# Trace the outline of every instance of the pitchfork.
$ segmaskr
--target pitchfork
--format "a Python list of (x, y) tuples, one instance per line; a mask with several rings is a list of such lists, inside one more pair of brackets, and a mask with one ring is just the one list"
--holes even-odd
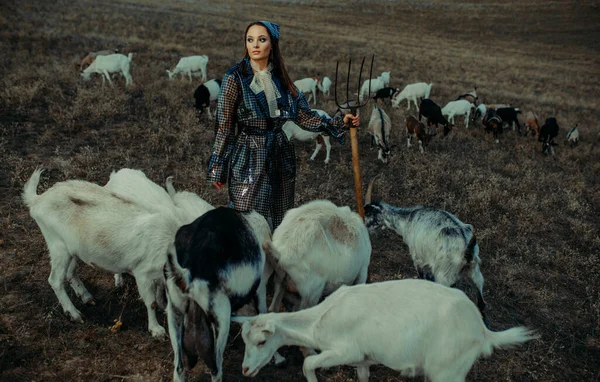
[[(372, 58), (369, 77), (369, 90), (367, 98), (361, 101), (359, 96), (357, 101), (351, 100), (349, 97), (349, 86), (352, 60), (349, 59), (346, 83), (346, 102), (340, 104), (337, 93), (339, 61), (336, 62), (336, 71), (334, 93), (336, 104), (340, 110), (346, 109), (350, 109), (351, 113), (356, 116), (359, 109), (367, 104), (370, 97), (371, 89), (371, 82), (374, 58), (374, 54)], [(356, 197), (358, 212), (364, 222), (364, 208), (360, 170), (360, 166), (358, 146), (357, 129), (350, 123), (350, 132), (352, 152), (352, 157)], [(366, 56), (362, 58), (362, 59), (358, 81), (358, 94), (360, 94), (361, 86), (362, 72)]]

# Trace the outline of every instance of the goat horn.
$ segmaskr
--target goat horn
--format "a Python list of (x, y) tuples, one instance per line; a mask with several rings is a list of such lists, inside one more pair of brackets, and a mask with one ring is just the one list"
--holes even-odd
[(230, 321), (232, 322), (236, 322), (242, 324), (254, 318), (253, 316), (231, 316)]
[(372, 194), (374, 182), (375, 181), (377, 177), (374, 177), (369, 184), (365, 199), (365, 204), (370, 204), (372, 201)]

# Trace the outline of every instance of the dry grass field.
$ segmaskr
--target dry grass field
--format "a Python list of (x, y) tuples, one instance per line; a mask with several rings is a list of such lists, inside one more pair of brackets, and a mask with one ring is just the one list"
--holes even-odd
[[(58, 181), (78, 178), (104, 185), (113, 169), (139, 168), (160, 185), (168, 175), (174, 175), (177, 188), (193, 191), (217, 206), (227, 203), (227, 194), (213, 189), (204, 181), (214, 125), (194, 112), (192, 94), (200, 79), (170, 81), (165, 73), (182, 55), (207, 54), (209, 78), (218, 78), (243, 55), (243, 30), (251, 20), (266, 19), (281, 23), (283, 52), (293, 80), (312, 75), (334, 76), (336, 60), (376, 54), (374, 73), (391, 70), (391, 85), (402, 88), (412, 82), (434, 82), (431, 98), (442, 105), (476, 86), (481, 101), (489, 103), (510, 103), (524, 111), (535, 110), (542, 120), (555, 115), (561, 127), (555, 156), (544, 157), (537, 139), (506, 131), (498, 145), (479, 127), (465, 129), (461, 121), (447, 138), (436, 137), (422, 156), (414, 146), (407, 150), (403, 124), (407, 104), (398, 109), (386, 108), (393, 121), (393, 156), (388, 166), (380, 163), (365, 130), (359, 131), (363, 182), (379, 174), (374, 196), (397, 206), (424, 204), (446, 209), (474, 226), (480, 244), (489, 322), (494, 331), (522, 324), (537, 330), (542, 338), (511, 350), (501, 350), (475, 364), (467, 379), (471, 381), (598, 381), (600, 374), (600, 7), (597, 1), (348, 1), (265, 1), (261, 3), (150, 0), (64, 1), (5, 0), (0, 3), (0, 280), (0, 381), (170, 381), (173, 372), (171, 346), (168, 340), (154, 340), (146, 331), (146, 313), (131, 276), (123, 289), (114, 289), (112, 276), (84, 265), (79, 271), (98, 305), (85, 307), (71, 296), (86, 318), (85, 324), (70, 323), (47, 281), (50, 265), (44, 239), (20, 199), (21, 188), (36, 166), (45, 166), (39, 193)], [(349, 144), (333, 146), (331, 163), (323, 165), (324, 152), (313, 162), (308, 160), (314, 146), (310, 143), (296, 144), (298, 171), (296, 205), (322, 197), (355, 208)], [(125, 90), (123, 77), (117, 76), (113, 87), (102, 86), (99, 76), (83, 83), (75, 65), (89, 51), (116, 48), (125, 54), (133, 52), (132, 74), (135, 85)], [(372, 281), (416, 277), (406, 247), (396, 234), (384, 231), (373, 235)], [(294, 348), (284, 348), (288, 361), (282, 367), (266, 366), (255, 379), (263, 381), (303, 381), (300, 353)], [(242, 381), (243, 342), (234, 323), (225, 355), (224, 380)], [(356, 380), (355, 371), (348, 366), (319, 371), (320, 380), (338, 382)], [(399, 373), (384, 367), (371, 367), (371, 381), (405, 381)], [(565, 144), (566, 131), (578, 123), (582, 141), (574, 149)], [(319, 94), (317, 107), (334, 112), (334, 100)], [(190, 373), (193, 380), (211, 380), (201, 364)], [(119, 316), (125, 325), (116, 333), (107, 330)], [(371, 109), (363, 109), (363, 125), (367, 124)], [(167, 325), (162, 311), (158, 318)]]

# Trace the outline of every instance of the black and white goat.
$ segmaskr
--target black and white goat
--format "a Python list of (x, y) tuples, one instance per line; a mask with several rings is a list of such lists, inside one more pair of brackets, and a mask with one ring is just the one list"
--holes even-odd
[(387, 98), (390, 102), (396, 93), (400, 92), (400, 88), (386, 87), (381, 89), (376, 92), (373, 98), (376, 102), (381, 99), (385, 101)]
[(358, 382), (369, 381), (369, 366), (380, 364), (401, 372), (403, 376), (424, 376), (432, 382), (464, 382), (471, 368), (480, 356), (490, 356), (494, 349), (510, 347), (537, 338), (533, 332), (524, 327), (515, 327), (499, 332), (488, 331), (475, 306), (463, 292), (422, 280), (407, 279), (390, 281), (340, 288), (315, 307), (297, 312), (262, 314), (256, 317), (237, 317), (236, 321), (243, 322), (242, 335), (245, 345), (245, 351), (242, 369), (243, 376), (254, 377), (267, 364), (280, 346), (299, 346), (319, 349), (320, 353), (309, 356), (304, 360), (303, 373), (308, 382), (317, 382), (316, 369), (342, 365), (357, 366)]
[(510, 107), (503, 107), (501, 108), (497, 108), (496, 111), (497, 115), (501, 118), (504, 124), (511, 124), (514, 132), (515, 128), (515, 123), (518, 128), (517, 132), (522, 135), (522, 131), (520, 123), (518, 119), (518, 114), (522, 113), (518, 108)]
[(579, 131), (577, 127), (579, 125), (577, 125), (574, 127), (567, 133), (566, 138), (569, 143), (571, 147), (573, 147), (577, 145), (579, 140)]
[(368, 130), (372, 137), (371, 142), (376, 144), (378, 148), (378, 159), (387, 164), (391, 153), (390, 139), (391, 123), (391, 119), (384, 110), (380, 108), (374, 102), (373, 106), (373, 110), (369, 121)]
[(211, 121), (212, 117), (210, 110), (210, 106), (212, 102), (216, 102), (217, 100), (221, 85), (221, 80), (217, 79), (213, 79), (206, 82), (197, 87), (193, 94), (195, 101), (195, 107), (200, 115), (204, 112), (204, 107), (206, 107), (208, 111), (208, 116)]
[(418, 118), (420, 122), (423, 116), (427, 118), (428, 127), (431, 127), (432, 123), (437, 128), (438, 124), (442, 124), (444, 131), (444, 136), (448, 135), (448, 134), (452, 129), (453, 125), (445, 118), (439, 105), (437, 105), (432, 99), (426, 98), (421, 101), (419, 109), (419, 116)]
[(372, 201), (373, 180), (367, 190), (365, 210), (365, 222), (369, 230), (390, 228), (401, 235), (408, 248), (415, 267), (420, 278), (424, 278), (448, 286), (452, 286), (462, 279), (469, 279), (478, 289), (477, 305), (485, 321), (483, 291), (484, 279), (480, 270), (479, 246), (473, 231), (472, 225), (463, 223), (454, 215), (446, 211), (423, 206), (403, 208), (393, 206), (381, 201)]
[(174, 353), (174, 381), (184, 381), (184, 368), (181, 352), (185, 353), (190, 370), (196, 363), (199, 356), (211, 370), (212, 382), (221, 381), (223, 356), (229, 331), (231, 313), (251, 301), (266, 308), (266, 288), (264, 284), (259, 288), (265, 264), (265, 254), (262, 247), (270, 236), (270, 228), (265, 218), (255, 212), (243, 213), (224, 207), (220, 207), (207, 212), (190, 224), (182, 226), (175, 235), (175, 244), (176, 254), (170, 253), (164, 269), (168, 298), (167, 311), (170, 337)]
[(542, 142), (542, 153), (547, 155), (548, 154), (554, 154), (553, 146), (557, 145), (554, 141), (559, 132), (559, 126), (555, 117), (551, 117), (547, 118), (544, 124), (541, 128), (539, 138), (538, 136), (538, 141)]
[(74, 292), (85, 303), (93, 303), (93, 298), (77, 275), (76, 270), (79, 261), (116, 274), (128, 272), (135, 277), (140, 295), (146, 306), (148, 315), (148, 329), (154, 337), (164, 336), (165, 330), (157, 321), (155, 309), (157, 305), (156, 296), (164, 287), (163, 268), (173, 244), (173, 238), (180, 224), (168, 214), (150, 212), (136, 202), (99, 185), (79, 180), (73, 180), (57, 183), (41, 195), (37, 195), (36, 191), (42, 171), (38, 168), (24, 186), (23, 199), (41, 230), (48, 246), (51, 262), (51, 271), (48, 280), (65, 312), (75, 321), (83, 322), (82, 314), (73, 304), (66, 292), (64, 284), (69, 281)]

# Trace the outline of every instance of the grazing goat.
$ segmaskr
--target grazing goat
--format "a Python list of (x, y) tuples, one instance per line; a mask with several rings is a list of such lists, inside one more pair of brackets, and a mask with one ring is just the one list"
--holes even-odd
[(375, 101), (379, 100), (380, 99), (384, 100), (386, 99), (391, 100), (394, 94), (395, 94), (401, 90), (398, 88), (389, 87), (385, 87), (377, 91), (374, 97), (373, 97)]
[[(390, 72), (382, 72), (380, 76), (375, 79), (365, 80), (362, 85), (359, 95), (359, 101), (362, 101), (365, 97), (365, 95), (368, 99), (371, 95), (379, 90), (389, 86), (390, 80)], [(368, 94), (370, 89), (370, 94)]]
[(93, 73), (103, 74), (103, 86), (105, 83), (105, 77), (112, 86), (112, 81), (110, 77), (110, 73), (116, 73), (120, 72), (125, 78), (127, 88), (132, 82), (132, 78), (130, 74), (130, 64), (132, 59), (133, 53), (129, 53), (127, 57), (122, 54), (112, 54), (104, 56), (97, 56), (95, 60), (84, 70), (81, 73), (82, 78), (86, 81), (90, 81), (90, 75)]
[[(123, 168), (116, 172), (112, 172), (107, 183), (104, 188), (113, 192), (118, 195), (136, 203), (151, 213), (159, 213), (168, 215), (170, 219), (176, 219), (180, 225), (188, 223), (183, 218), (185, 211), (177, 207), (165, 189), (150, 180), (142, 171), (133, 169)], [(121, 274), (115, 274), (115, 286), (120, 288), (123, 284), (123, 280)], [(156, 296), (162, 298), (164, 289), (161, 289)], [(163, 299), (161, 299), (159, 305), (164, 309)]]
[(540, 132), (540, 129), (537, 115), (532, 111), (528, 111), (526, 114), (526, 118), (525, 129), (526, 127), (525, 135), (528, 135), (530, 131), (532, 131), (534, 136), (538, 136)]
[(407, 142), (407, 147), (410, 148), (411, 146), (411, 137), (414, 137), (418, 141), (419, 147), (419, 152), (424, 153), (423, 146), (427, 146), (429, 142), (433, 136), (437, 135), (437, 133), (432, 134), (428, 134), (425, 127), (423, 123), (418, 121), (415, 117), (411, 116), (406, 116)]
[(437, 130), (438, 124), (442, 124), (444, 129), (444, 136), (447, 136), (450, 131), (452, 130), (453, 126), (443, 115), (440, 106), (438, 105), (432, 100), (428, 98), (424, 98), (421, 102), (419, 110), (419, 122), (423, 116), (427, 118), (428, 127), (434, 124)]
[(375, 143), (378, 147), (378, 159), (387, 164), (391, 153), (390, 139), (391, 123), (391, 119), (384, 110), (380, 108), (374, 103), (372, 112), (368, 127), (368, 131), (372, 136), (372, 144)]
[(199, 114), (202, 114), (204, 107), (207, 107), (209, 120), (212, 120), (212, 116), (210, 110), (210, 105), (212, 101), (216, 103), (220, 89), (221, 85), (221, 80), (217, 79), (213, 79), (206, 82), (202, 84), (195, 90), (193, 95), (195, 100), (195, 106)]
[(485, 126), (487, 132), (492, 132), (496, 144), (500, 143), (499, 142), (499, 135), (503, 133), (503, 122), (496, 112), (496, 110), (492, 108), (488, 108), (481, 123)]
[(484, 279), (480, 270), (479, 246), (474, 235), (472, 225), (463, 223), (455, 216), (447, 211), (421, 206), (402, 208), (393, 206), (381, 201), (372, 201), (373, 180), (367, 190), (365, 210), (365, 223), (370, 231), (379, 228), (388, 228), (392, 229), (401, 236), (408, 247), (414, 265), (420, 277), (448, 286), (452, 286), (462, 279), (470, 280), (478, 289), (477, 305), (485, 321), (485, 302), (483, 298), (483, 291)]
[(332, 82), (331, 82), (330, 78), (326, 76), (317, 85), (319, 90), (325, 95), (330, 96), (330, 90)]
[(89, 52), (87, 56), (82, 59), (80, 65), (80, 71), (82, 71), (94, 62), (97, 56), (104, 56), (109, 55), (120, 52), (117, 48), (113, 50), (104, 50), (93, 52)]
[(312, 99), (314, 104), (318, 103), (317, 102), (316, 97), (317, 92), (317, 88), (320, 81), (318, 77), (311, 77), (302, 79), (293, 82), (294, 84), (299, 91), (306, 95), (308, 103)]
[(172, 71), (166, 70), (170, 79), (171, 79), (180, 72), (183, 75), (187, 74), (191, 83), (192, 81), (192, 73), (200, 71), (201, 73), (201, 79), (203, 82), (207, 80), (207, 65), (209, 60), (208, 56), (204, 55), (200, 55), (198, 56), (190, 56), (181, 58), (176, 66)]
[(77, 275), (76, 270), (79, 261), (115, 274), (130, 273), (135, 277), (139, 293), (147, 308), (148, 320), (148, 329), (154, 337), (162, 337), (166, 332), (156, 319), (156, 296), (164, 287), (162, 269), (167, 259), (167, 252), (173, 249), (173, 238), (179, 226), (178, 222), (165, 214), (152, 213), (133, 201), (105, 188), (89, 182), (74, 180), (57, 183), (41, 195), (36, 194), (41, 172), (38, 168), (24, 186), (23, 199), (30, 210), (30, 214), (36, 221), (47, 243), (51, 261), (51, 271), (48, 280), (65, 312), (75, 321), (83, 322), (82, 316), (67, 295), (64, 284), (68, 280), (75, 293), (85, 303), (93, 302), (93, 298)]
[(512, 107), (508, 104), (491, 104), (487, 105), (482, 103), (477, 106), (474, 114), (473, 115), (473, 119), (474, 121), (478, 120), (482, 120), (486, 113), (488, 109), (493, 108), (491, 109), (507, 108)]
[(447, 104), (441, 110), (442, 114), (447, 117), (448, 121), (454, 124), (454, 117), (458, 115), (463, 115), (465, 118), (465, 127), (468, 128), (469, 120), (471, 111), (475, 106), (470, 101), (464, 100), (455, 100), (457, 101), (452, 101)]
[[(168, 298), (167, 311), (169, 331), (174, 354), (173, 381), (183, 381), (185, 377), (182, 359), (182, 351), (186, 354), (189, 369), (193, 368), (200, 356), (210, 370), (213, 382), (221, 381), (223, 356), (229, 331), (231, 313), (251, 301), (258, 302), (258, 291), (265, 263), (264, 243), (263, 238), (270, 236), (270, 229), (266, 220), (256, 212), (242, 213), (229, 208), (219, 207), (206, 213), (190, 224), (182, 226), (175, 235), (176, 255), (170, 251), (164, 270)], [(262, 304), (266, 306), (266, 299)]]
[(518, 114), (522, 113), (518, 108), (510, 107), (503, 107), (501, 108), (497, 108), (496, 111), (497, 115), (501, 118), (504, 124), (512, 124), (513, 132), (515, 129), (515, 123), (518, 128), (519, 135), (522, 131), (521, 126), (518, 119)]
[(431, 90), (433, 83), (427, 84), (422, 82), (420, 83), (410, 84), (405, 87), (401, 92), (392, 99), (392, 108), (398, 108), (401, 101), (405, 99), (407, 100), (407, 110), (411, 109), (410, 108), (410, 101), (413, 101), (416, 109), (419, 110), (419, 107), (417, 103), (417, 99), (428, 99), (430, 95)]
[[(314, 160), (324, 143), (326, 147), (326, 154), (325, 163), (329, 163), (330, 159), (330, 152), (331, 148), (330, 137), (325, 133), (317, 133), (305, 130), (300, 127), (294, 122), (291, 120), (287, 120), (282, 127), (282, 128), (288, 139), (289, 140), (295, 139), (299, 141), (305, 141), (316, 140), (316, 147), (309, 160)], [(311, 110), (318, 113), (320, 117), (331, 118), (324, 110), (316, 109)]]
[[(371, 253), (371, 245), (368, 232), (360, 216), (348, 207), (339, 207), (326, 200), (316, 200), (290, 210), (286, 213), (282, 222), (273, 233), (272, 245), (266, 245), (267, 257), (276, 260), (276, 267), (284, 271), (293, 283), (301, 298), (299, 308), (303, 309), (316, 305), (324, 293), (330, 293), (341, 285), (359, 284), (366, 282)], [(279, 276), (270, 310), (278, 312), (284, 291), (284, 280)], [(266, 274), (264, 278), (266, 281), (271, 274)]]
[(567, 134), (566, 138), (569, 143), (571, 146), (572, 147), (577, 145), (579, 140), (579, 132), (577, 128), (578, 125), (577, 125), (571, 129)]
[(480, 356), (490, 356), (494, 349), (510, 347), (538, 338), (533, 332), (524, 327), (515, 327), (499, 332), (490, 331), (483, 322), (476, 308), (463, 292), (423, 280), (405, 279), (340, 288), (314, 308), (292, 313), (271, 313), (253, 317), (235, 318), (236, 322), (243, 322), (242, 335), (245, 345), (245, 351), (242, 371), (244, 376), (253, 377), (267, 364), (277, 349), (283, 346), (298, 346), (320, 349), (320, 353), (308, 357), (304, 360), (303, 371), (307, 381), (316, 382), (315, 369), (343, 365), (357, 366), (358, 382), (369, 381), (369, 366), (380, 364), (401, 372), (403, 376), (424, 376), (432, 382), (464, 381), (471, 368)]
[(538, 141), (542, 142), (542, 153), (547, 155), (548, 154), (554, 155), (554, 150), (552, 146), (558, 145), (554, 142), (554, 138), (558, 135), (559, 131), (559, 127), (556, 118), (551, 117), (546, 119), (545, 124), (541, 128), (539, 137)]

